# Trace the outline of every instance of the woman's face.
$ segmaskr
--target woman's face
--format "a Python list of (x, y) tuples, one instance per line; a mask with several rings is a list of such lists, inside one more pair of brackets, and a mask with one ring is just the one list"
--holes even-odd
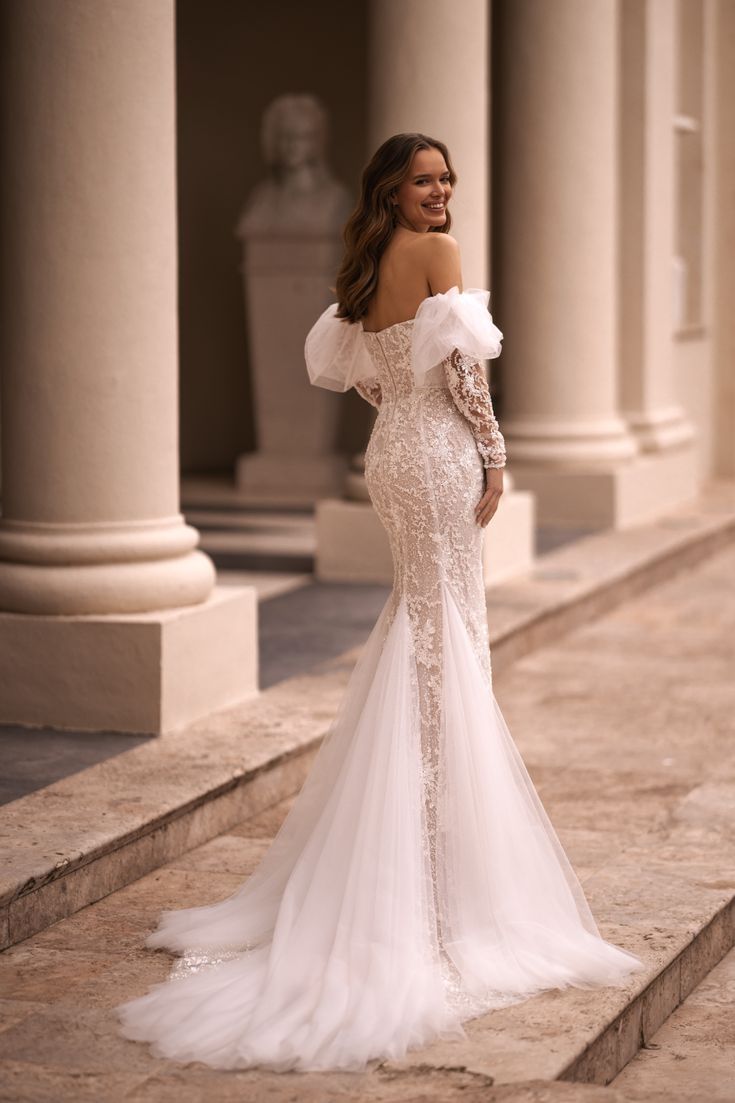
[(446, 208), (452, 193), (449, 170), (442, 153), (436, 148), (417, 151), (412, 160), (408, 175), (398, 188), (395, 195), (399, 223), (416, 232), (425, 232), (446, 222)]

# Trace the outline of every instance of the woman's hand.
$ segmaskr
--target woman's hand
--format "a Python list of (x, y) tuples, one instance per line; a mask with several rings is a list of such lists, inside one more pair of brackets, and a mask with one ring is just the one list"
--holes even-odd
[(486, 489), (475, 510), (476, 520), (482, 527), (486, 526), (496, 512), (503, 490), (503, 468), (485, 468), (486, 480)]

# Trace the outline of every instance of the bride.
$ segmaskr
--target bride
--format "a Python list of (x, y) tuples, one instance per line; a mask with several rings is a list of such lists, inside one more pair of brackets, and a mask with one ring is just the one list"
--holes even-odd
[(150, 1042), (157, 1055), (224, 1068), (264, 1067), (276, 1070), (361, 1069), (374, 1058), (397, 1058), (438, 1038), (464, 1038), (462, 1021), (550, 988), (618, 985), (643, 963), (601, 938), (583, 894), (509, 734), (493, 692), (481, 557), (483, 531), (500, 502), (505, 454), (481, 361), (500, 354), (502, 335), (487, 310), (488, 291), (463, 290), (458, 249), (451, 235), (448, 207), (456, 177), (445, 144), (420, 134), (397, 134), (381, 145), (365, 169), (359, 201), (345, 228), (345, 255), (336, 285), (337, 301), (317, 320), (306, 341), (306, 363), (312, 383), (342, 391), (352, 386), (379, 410), (366, 454), (365, 475), (372, 502), (390, 537), (395, 573), (393, 590), (355, 668), (337, 717), (319, 750), (309, 777), (260, 865), (234, 895), (214, 905), (165, 912), (146, 943), (182, 956), (172, 978), (117, 1009), (127, 1038)]

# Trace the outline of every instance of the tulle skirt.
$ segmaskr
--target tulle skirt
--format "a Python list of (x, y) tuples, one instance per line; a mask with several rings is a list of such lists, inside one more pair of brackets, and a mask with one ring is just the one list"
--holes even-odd
[(406, 604), (389, 600), (352, 675), (337, 719), (322, 743), (306, 783), (260, 865), (235, 894), (215, 905), (165, 912), (146, 944), (181, 954), (184, 972), (117, 1008), (125, 1036), (150, 1043), (155, 1054), (181, 1061), (200, 1061), (219, 1068), (261, 1067), (279, 1070), (363, 1069), (371, 1059), (397, 1058), (434, 1040), (465, 1037), (462, 1021), (549, 988), (619, 985), (643, 965), (639, 959), (601, 939), (578, 881), (553, 830), (510, 735), (449, 586), (442, 583), (442, 717), (441, 764), (433, 842), (429, 846), (416, 671)]

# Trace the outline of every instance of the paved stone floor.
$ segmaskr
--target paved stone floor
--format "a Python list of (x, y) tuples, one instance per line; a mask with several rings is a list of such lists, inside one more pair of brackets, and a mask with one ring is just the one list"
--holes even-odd
[(0, 778), (0, 804), (7, 803), (97, 763), (125, 752), (152, 737), (108, 732), (95, 732), (57, 731), (49, 729), (29, 729), (12, 725), (0, 725), (0, 760), (2, 767)]
[[(647, 1050), (612, 1087), (543, 1082), (546, 1057), (559, 1042), (559, 1021), (567, 1033), (605, 1001), (606, 993), (554, 992), (468, 1024), (468, 1042), (442, 1048), (441, 1061), (417, 1058), (398, 1067), (387, 1063), (364, 1074), (272, 1074), (253, 1071), (221, 1073), (198, 1066), (183, 1067), (151, 1057), (147, 1049), (118, 1037), (111, 1007), (166, 976), (169, 958), (140, 948), (160, 909), (204, 903), (228, 895), (257, 863), (289, 807), (287, 800), (0, 955), (0, 1100), (16, 1103), (116, 1103), (179, 1103), (245, 1101), (249, 1103), (395, 1101), (563, 1103), (577, 1099), (604, 1102), (723, 1099), (726, 1054), (712, 1070), (707, 1095), (688, 1087), (676, 1097), (670, 1093), (665, 1068), (675, 1068), (676, 1050)], [(684, 879), (681, 855), (662, 845), (655, 869), (639, 867), (642, 837), (666, 839), (667, 826), (684, 805), (688, 825), (697, 830), (696, 793), (704, 780), (733, 775), (732, 719), (733, 715), (732, 641), (735, 636), (735, 549), (729, 549), (512, 666), (495, 684), (501, 707), (606, 935), (640, 953), (655, 954), (669, 931), (689, 924), (696, 893), (717, 892), (715, 872)], [(690, 1016), (698, 999), (710, 1012), (716, 1001), (709, 978), (682, 1008), (681, 1053), (695, 1038)], [(657, 1074), (653, 1054), (665, 1057)], [(659, 1032), (677, 1028), (675, 1018)], [(643, 1070), (655, 1074), (644, 1085)]]

